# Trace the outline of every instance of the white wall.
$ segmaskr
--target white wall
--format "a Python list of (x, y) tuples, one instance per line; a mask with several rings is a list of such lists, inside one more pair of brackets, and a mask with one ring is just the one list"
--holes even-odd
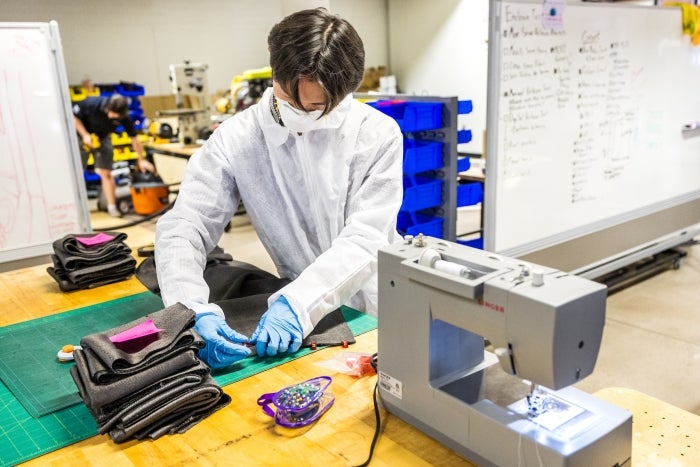
[(356, 27), (365, 44), (367, 66), (388, 65), (390, 73), (396, 74), (401, 91), (419, 94), (456, 95), (461, 99), (471, 99), (474, 103), (474, 113), (460, 118), (459, 126), (473, 130), (473, 143), (461, 146), (460, 150), (482, 153), (482, 134), (485, 126), (488, 11), (489, 0), (295, 0), (188, 0), (0, 0), (0, 22), (57, 20), (60, 28), (69, 82), (76, 85), (87, 76), (98, 82), (132, 81), (144, 85), (147, 95), (171, 94), (167, 65), (188, 61), (207, 64), (210, 92), (229, 88), (232, 77), (247, 69), (266, 66), (268, 62), (266, 40), (269, 28), (287, 14), (298, 9), (324, 6), (347, 19)]
[(388, 66), (389, 54), (388, 35), (387, 0), (330, 0), (330, 10), (346, 19), (354, 26), (364, 43), (366, 55), (365, 63), (366, 67)]
[(473, 139), (471, 143), (460, 145), (459, 150), (481, 154), (483, 150), (483, 134), (485, 130), (487, 101), (488, 30), (489, 0), (443, 0), (435, 1), (413, 0), (388, 0), (390, 66), (392, 73), (396, 75), (401, 92), (423, 95), (458, 96), (460, 100), (471, 99), (474, 105), (473, 113), (459, 117), (458, 127), (472, 129)]
[(367, 51), (367, 65), (385, 65), (387, 61), (386, 0), (259, 0), (255, 2), (238, 0), (0, 0), (0, 22), (57, 20), (60, 29), (69, 82), (76, 85), (87, 76), (97, 82), (115, 83), (122, 80), (144, 84), (147, 95), (171, 94), (167, 65), (188, 61), (207, 64), (209, 87), (212, 92), (228, 88), (232, 77), (247, 69), (262, 67), (268, 65), (267, 36), (270, 28), (284, 16), (297, 9), (324, 6), (348, 19), (363, 37)]

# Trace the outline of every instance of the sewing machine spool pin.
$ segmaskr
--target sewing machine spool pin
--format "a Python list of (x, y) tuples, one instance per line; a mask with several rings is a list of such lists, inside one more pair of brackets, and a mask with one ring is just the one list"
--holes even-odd
[(468, 267), (452, 262), (443, 260), (441, 255), (437, 250), (431, 249), (424, 249), (418, 260), (419, 264), (453, 275), (463, 277), (469, 277), (470, 271)]

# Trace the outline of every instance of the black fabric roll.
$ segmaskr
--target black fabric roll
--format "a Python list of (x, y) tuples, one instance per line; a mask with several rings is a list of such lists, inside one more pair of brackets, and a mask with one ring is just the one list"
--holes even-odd
[(79, 270), (86, 267), (102, 265), (107, 264), (116, 259), (131, 255), (131, 249), (125, 244), (113, 245), (98, 256), (89, 256), (85, 257), (74, 255), (68, 255), (63, 252), (54, 250), (54, 254), (59, 263), (69, 272)]
[(89, 288), (93, 284), (116, 278), (127, 278), (133, 275), (135, 269), (136, 261), (132, 256), (127, 255), (122, 257), (116, 258), (112, 261), (97, 265), (90, 266), (64, 273), (65, 276), (71, 283), (84, 288)]
[(222, 393), (220, 398), (212, 405), (208, 404), (193, 411), (192, 405), (185, 410), (181, 410), (159, 420), (148, 427), (148, 429), (134, 434), (134, 437), (138, 439), (146, 439), (144, 438), (156, 439), (165, 434), (179, 434), (183, 433), (212, 413), (227, 405), (232, 401), (230, 397), (227, 393)]
[[(81, 339), (81, 348), (74, 350), (75, 365), (69, 370), (80, 395), (97, 424), (99, 433), (108, 434), (114, 442), (120, 443), (133, 439), (155, 439), (166, 434), (182, 433), (213, 412), (230, 403), (230, 397), (224, 393), (211, 376), (209, 367), (197, 358), (197, 351), (205, 344), (193, 329), (194, 312), (181, 304), (177, 304), (107, 331), (88, 335)], [(150, 318), (159, 332), (120, 342), (111, 342), (111, 337), (144, 323)]]
[[(88, 364), (91, 380), (97, 383), (106, 383), (118, 377), (138, 372), (161, 361), (172, 357), (173, 353), (194, 350), (204, 347), (204, 342), (198, 334), (191, 329), (194, 324), (194, 312), (178, 302), (171, 306), (105, 332), (97, 333), (86, 336), (81, 339), (81, 345), (88, 355)], [(122, 350), (111, 341), (110, 337), (132, 328), (148, 320), (153, 320), (153, 324), (161, 330), (157, 339), (151, 341), (145, 340), (147, 344), (140, 349), (128, 351)]]
[(186, 419), (195, 418), (201, 420), (200, 414), (207, 413), (227, 405), (229, 401), (222, 397), (224, 393), (208, 373), (201, 380), (188, 375), (166, 390), (159, 388), (157, 393), (149, 394), (137, 403), (126, 407), (113, 418), (99, 428), (100, 433), (109, 432), (109, 436), (116, 442), (120, 443), (128, 440), (138, 433), (140, 437), (145, 437), (153, 429), (161, 430), (164, 426), (168, 426), (167, 432), (173, 424), (180, 425)]
[(53, 242), (54, 253), (52, 256), (53, 266), (47, 268), (47, 272), (58, 284), (60, 289), (65, 292), (91, 288), (127, 279), (134, 274), (136, 267), (136, 261), (131, 254), (131, 249), (123, 242), (127, 237), (126, 233), (114, 232), (104, 232), (114, 237), (105, 242), (93, 245), (84, 245), (77, 239), (94, 237), (94, 235), (84, 234), (69, 234), (60, 239)]
[(99, 413), (101, 408), (135, 393), (141, 389), (163, 380), (174, 373), (178, 373), (184, 370), (190, 370), (201, 363), (194, 351), (182, 352), (170, 358), (141, 371), (112, 381), (108, 384), (96, 384), (90, 377), (84, 378), (80, 375), (89, 376), (89, 369), (85, 351), (77, 349), (73, 352), (75, 364), (70, 370), (75, 382), (78, 387), (79, 393), (85, 404), (93, 414)]
[(127, 239), (127, 234), (119, 232), (104, 232), (103, 234), (109, 235), (113, 237), (112, 239), (102, 243), (88, 246), (81, 243), (77, 238), (89, 238), (95, 236), (87, 234), (69, 234), (58, 240), (54, 241), (52, 245), (55, 253), (60, 259), (62, 264), (73, 270), (71, 260), (89, 260), (91, 259), (98, 260), (109, 256), (113, 251), (122, 250), (126, 244), (122, 243)]
[(62, 269), (57, 269), (52, 267), (48, 267), (47, 272), (57, 283), (62, 292), (68, 292), (93, 288), (125, 280), (129, 278), (134, 273), (132, 272), (126, 273), (122, 271), (115, 275), (109, 274), (101, 274), (92, 280), (82, 284), (76, 284), (70, 280)]
[(184, 391), (197, 386), (206, 380), (209, 370), (207, 366), (200, 362), (195, 366), (170, 375), (150, 385), (140, 388), (133, 393), (111, 403), (98, 408), (93, 415), (100, 428), (101, 432), (106, 432), (129, 413), (133, 413), (134, 408), (145, 403), (154, 403), (155, 399), (164, 395), (176, 393), (180, 390)]

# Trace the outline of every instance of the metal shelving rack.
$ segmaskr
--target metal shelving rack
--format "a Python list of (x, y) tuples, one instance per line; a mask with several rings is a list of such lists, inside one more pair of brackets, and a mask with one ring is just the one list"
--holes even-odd
[(459, 101), (457, 97), (423, 96), (400, 94), (381, 94), (355, 93), (354, 97), (364, 101), (379, 100), (438, 103), (442, 103), (442, 127), (414, 132), (405, 132), (404, 134), (417, 140), (443, 143), (443, 165), (438, 169), (431, 171), (431, 177), (442, 180), (442, 203), (438, 206), (423, 210), (430, 215), (443, 219), (441, 238), (451, 241), (456, 241), (456, 235), (458, 187), (457, 173), (468, 168), (458, 168), (458, 144), (468, 142), (471, 138), (471, 130), (458, 130), (458, 115), (471, 112), (471, 101)]

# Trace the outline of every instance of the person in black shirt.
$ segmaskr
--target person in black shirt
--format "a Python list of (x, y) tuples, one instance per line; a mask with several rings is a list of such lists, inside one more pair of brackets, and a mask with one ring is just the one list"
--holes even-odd
[[(128, 100), (123, 96), (116, 93), (108, 97), (104, 96), (91, 96), (75, 103), (73, 107), (74, 119), (79, 141), (78, 145), (81, 152), (83, 168), (86, 167), (90, 149), (93, 154), (95, 171), (100, 176), (102, 187), (107, 203), (108, 212), (111, 216), (120, 217), (121, 213), (116, 205), (116, 191), (115, 182), (112, 176), (113, 150), (111, 135), (119, 126), (123, 126), (124, 130), (130, 138), (132, 146), (138, 157), (137, 166), (140, 171), (156, 172), (154, 166), (145, 158), (142, 143), (136, 138), (136, 131), (132, 120), (128, 115)], [(99, 148), (93, 148), (91, 132), (99, 138), (100, 144)]]

